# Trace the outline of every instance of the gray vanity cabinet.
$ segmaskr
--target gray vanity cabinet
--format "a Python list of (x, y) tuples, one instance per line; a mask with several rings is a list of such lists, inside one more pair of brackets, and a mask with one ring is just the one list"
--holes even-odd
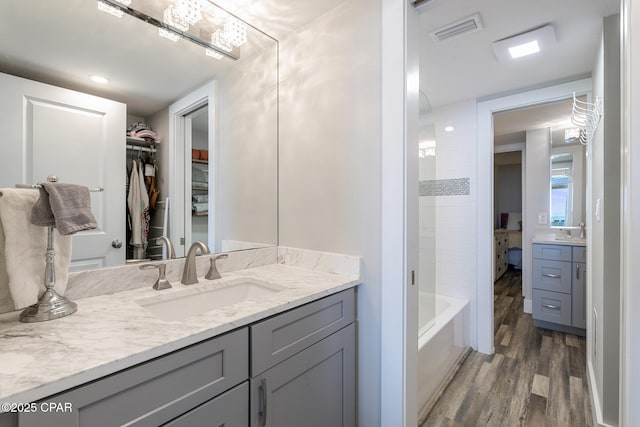
[(190, 346), (42, 400), (36, 404), (55, 402), (72, 404), (73, 411), (68, 413), (43, 413), (0, 414), (0, 426), (39, 427), (165, 426), (176, 427), (211, 426), (240, 427), (258, 426), (289, 427), (355, 427), (355, 290), (348, 289), (214, 338)]
[(245, 381), (240, 385), (205, 403), (169, 422), (163, 425), (163, 427), (181, 427), (202, 426), (247, 427), (249, 423), (248, 403), (249, 399), (249, 383)]
[(579, 328), (586, 329), (586, 248), (582, 247), (573, 247), (572, 260), (573, 273), (572, 302), (572, 325)]
[(585, 297), (586, 273), (586, 248), (582, 246), (556, 245), (549, 244), (533, 244), (533, 314), (534, 324), (537, 326), (569, 333), (584, 335), (586, 326), (586, 301)]
[(251, 399), (251, 427), (355, 427), (355, 352), (354, 293), (351, 289), (272, 318), (251, 327), (252, 356)]
[[(248, 409), (248, 398), (246, 392), (246, 380), (248, 376), (248, 329), (245, 328), (205, 341), (89, 383), (47, 399), (43, 402), (71, 403), (73, 412), (55, 414), (40, 412), (19, 414), (19, 427), (75, 427), (106, 427), (123, 425), (156, 427), (172, 421), (172, 426), (189, 426), (194, 424), (179, 421), (181, 416), (189, 419), (205, 415), (212, 408), (223, 406), (223, 402), (234, 401), (233, 411), (225, 409), (228, 426), (240, 426), (247, 417)], [(224, 392), (245, 381), (244, 402), (237, 397), (243, 391), (233, 391), (230, 395)], [(213, 399), (224, 394), (227, 396), (219, 400)]]

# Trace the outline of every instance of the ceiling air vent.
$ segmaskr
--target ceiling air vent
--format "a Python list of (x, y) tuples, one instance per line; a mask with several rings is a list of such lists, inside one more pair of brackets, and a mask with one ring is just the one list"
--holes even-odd
[(458, 20), (436, 30), (430, 33), (430, 35), (436, 42), (440, 42), (459, 37), (463, 35), (478, 31), (485, 28), (479, 13), (475, 14)]

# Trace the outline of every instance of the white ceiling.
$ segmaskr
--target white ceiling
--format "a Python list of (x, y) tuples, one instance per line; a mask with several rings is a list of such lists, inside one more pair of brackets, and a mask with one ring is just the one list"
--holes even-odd
[[(563, 80), (573, 77), (590, 75), (601, 35), (602, 18), (618, 12), (619, 0), (541, 0), (535, 1), (513, 0), (433, 0), (419, 8), (421, 65), (420, 74), (420, 85), (433, 107), (469, 99), (478, 98)], [(492, 42), (539, 27), (546, 24), (553, 24), (558, 45), (552, 49), (507, 63), (498, 61), (491, 48)], [(428, 34), (432, 31), (475, 12), (480, 12), (485, 26), (483, 30), (439, 43), (434, 42)]]
[[(420, 9), (421, 87), (433, 106), (510, 91), (590, 73), (600, 35), (601, 17), (617, 12), (618, 0), (542, 0), (538, 1), (472, 0), (432, 0)], [(1, 0), (0, 5), (0, 70), (126, 102), (134, 113), (142, 115), (153, 113), (219, 73), (229, 69), (230, 60), (216, 61), (202, 55), (201, 49), (183, 41), (174, 44), (157, 37), (155, 29), (127, 17), (120, 20), (97, 11), (92, 0), (65, 0), (64, 8), (50, 0)], [(315, 18), (342, 4), (346, 0), (216, 0), (217, 4), (277, 39), (282, 39), (304, 27)], [(511, 63), (499, 63), (491, 51), (491, 42), (547, 23), (553, 24), (558, 42), (556, 49)], [(487, 28), (478, 32), (439, 44), (434, 43), (428, 35), (429, 31), (479, 11)], [(104, 73), (113, 80), (108, 89), (87, 81), (87, 74)], [(257, 50), (271, 39), (256, 31), (256, 38), (263, 40), (252, 49)], [(134, 0), (159, 2), (167, 0)]]

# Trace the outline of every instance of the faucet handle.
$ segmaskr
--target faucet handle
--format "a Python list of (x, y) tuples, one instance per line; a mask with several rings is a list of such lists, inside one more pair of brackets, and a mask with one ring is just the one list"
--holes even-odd
[(221, 278), (221, 275), (218, 270), (216, 265), (216, 261), (219, 259), (224, 259), (228, 258), (228, 254), (220, 254), (218, 255), (212, 256), (210, 259), (210, 267), (206, 275), (205, 274), (205, 279), (212, 280)]
[(153, 289), (158, 290), (162, 290), (167, 289), (172, 287), (171, 283), (167, 280), (166, 275), (166, 264), (162, 263), (163, 264), (144, 264), (139, 267), (140, 270), (146, 270), (157, 269), (159, 273), (158, 279), (156, 281), (153, 286)]

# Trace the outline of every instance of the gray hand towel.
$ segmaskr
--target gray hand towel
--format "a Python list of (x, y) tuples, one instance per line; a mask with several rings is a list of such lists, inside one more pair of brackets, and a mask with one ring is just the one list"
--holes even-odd
[(92, 213), (91, 208), (90, 192), (86, 187), (74, 184), (56, 183), (48, 183), (41, 183), (40, 194), (40, 198), (35, 205), (32, 211), (31, 221), (34, 225), (45, 226), (55, 226), (61, 235), (70, 235), (82, 230), (95, 229), (97, 225), (95, 218)]

